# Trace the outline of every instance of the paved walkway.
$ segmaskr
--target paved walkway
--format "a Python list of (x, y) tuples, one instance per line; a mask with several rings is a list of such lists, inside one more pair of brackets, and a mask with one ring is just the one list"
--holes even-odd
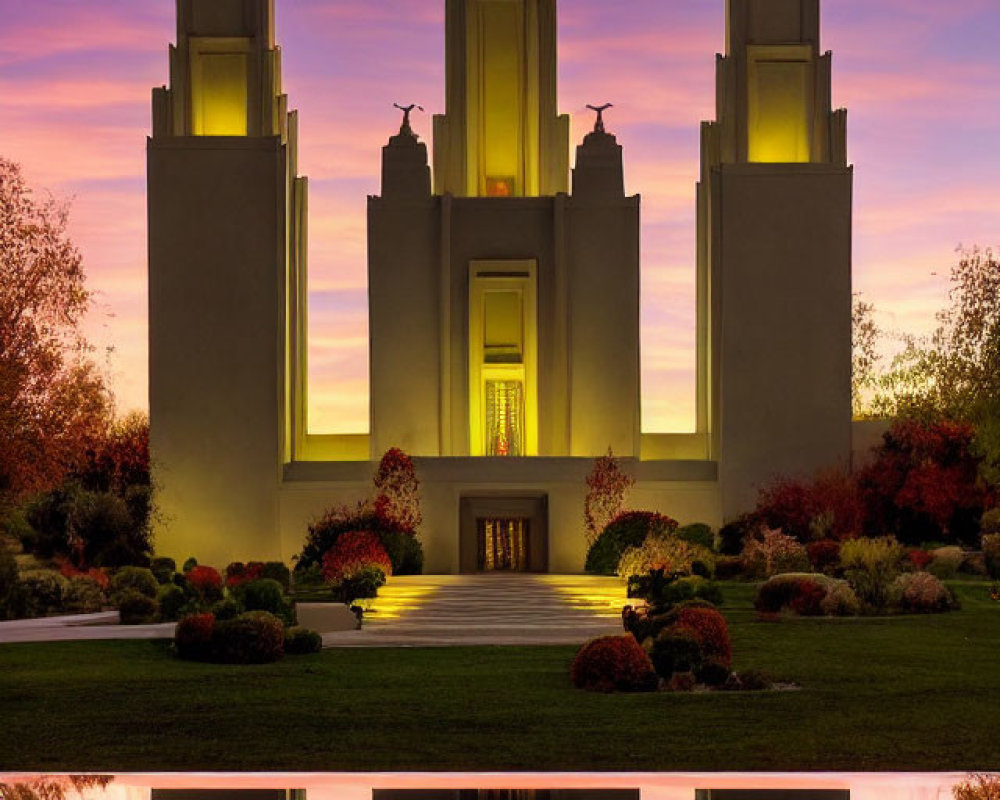
[[(537, 574), (496, 573), (492, 574), (395, 577), (380, 592), (366, 613), (362, 630), (324, 634), (325, 647), (361, 647), (578, 644), (596, 636), (621, 633), (621, 608), (626, 602), (624, 586), (615, 578)], [(0, 643), (56, 641), (171, 638), (174, 626), (170, 623), (136, 626), (117, 625), (117, 611), (98, 614), (0, 622)]]

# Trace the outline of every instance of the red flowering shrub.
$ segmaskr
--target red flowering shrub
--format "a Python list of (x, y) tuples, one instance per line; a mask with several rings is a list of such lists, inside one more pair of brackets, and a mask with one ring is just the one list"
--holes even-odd
[(896, 423), (886, 434), (873, 462), (858, 474), (858, 482), (866, 502), (869, 528), (881, 533), (892, 532), (904, 543), (913, 544), (930, 540), (957, 540), (974, 546), (978, 532), (978, 522), (987, 498), (986, 490), (978, 481), (980, 458), (973, 454), (974, 430), (970, 424), (950, 422), (926, 423), (914, 420), (905, 420)]
[(823, 602), (827, 595), (830, 579), (822, 576), (811, 576), (786, 574), (776, 576), (765, 582), (759, 587), (755, 597), (755, 607), (758, 612), (766, 615), (777, 614), (785, 610), (804, 616), (820, 616), (824, 614)]
[(107, 591), (110, 584), (110, 579), (106, 570), (102, 568), (91, 568), (88, 570), (79, 569), (70, 562), (66, 561), (60, 566), (60, 574), (69, 579), (83, 577), (90, 579), (100, 587), (102, 591)]
[(212, 642), (216, 621), (213, 613), (203, 613), (188, 616), (178, 622), (174, 636), (174, 644), (178, 654), (181, 658), (191, 660), (210, 660), (212, 652)]
[(725, 618), (716, 609), (695, 606), (681, 607), (676, 616), (676, 620), (671, 628), (676, 631), (684, 631), (689, 633), (698, 641), (704, 659), (730, 667), (732, 658), (732, 649)]
[(611, 520), (620, 514), (627, 495), (634, 483), (634, 479), (622, 471), (619, 463), (609, 447), (607, 455), (597, 458), (586, 480), (588, 489), (584, 504), (584, 517), (587, 541), (588, 545), (592, 545)]
[(238, 587), (257, 580), (261, 577), (265, 566), (263, 562), (252, 562), (246, 563), (234, 562), (227, 566), (225, 573), (225, 583), (227, 587), (233, 588)]
[(779, 573), (801, 571), (807, 570), (809, 563), (807, 549), (793, 537), (785, 535), (781, 530), (768, 529), (759, 532), (747, 540), (742, 555), (743, 570), (747, 576), (768, 578)]
[(754, 515), (770, 528), (779, 529), (803, 543), (819, 538), (832, 538), (838, 541), (856, 537), (862, 532), (865, 516), (862, 497), (853, 478), (848, 474), (837, 471), (823, 472), (810, 482), (781, 478), (761, 491)]
[(212, 603), (222, 599), (222, 590), (223, 580), (221, 575), (215, 568), (207, 566), (196, 566), (187, 572), (185, 576), (190, 586), (198, 592), (206, 603)]
[(419, 483), (412, 460), (406, 453), (397, 448), (392, 448), (383, 455), (374, 478), (374, 487), (376, 495), (375, 508), (377, 514), (394, 523), (396, 527), (411, 533), (415, 532), (422, 520), (419, 492)]
[(831, 539), (818, 540), (807, 545), (807, 554), (810, 562), (813, 568), (819, 571), (825, 571), (834, 569), (839, 563), (839, 554), (840, 546), (839, 542)]
[(908, 552), (907, 556), (916, 571), (924, 571), (929, 564), (934, 560), (934, 554), (929, 551), (917, 549)]
[(323, 576), (327, 582), (336, 585), (355, 576), (362, 570), (369, 567), (377, 567), (387, 576), (392, 576), (392, 563), (378, 536), (368, 531), (355, 531), (343, 534), (338, 538), (336, 544), (323, 556)]
[(571, 668), (571, 677), (574, 687), (588, 691), (601, 692), (633, 692), (654, 690), (657, 685), (657, 677), (650, 659), (631, 634), (616, 636), (606, 636), (595, 639), (585, 644), (576, 655)]

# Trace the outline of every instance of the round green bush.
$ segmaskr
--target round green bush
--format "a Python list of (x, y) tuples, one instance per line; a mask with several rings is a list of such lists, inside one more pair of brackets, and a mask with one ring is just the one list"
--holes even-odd
[(211, 610), (216, 620), (223, 621), (234, 619), (247, 611), (242, 604), (234, 598), (230, 597), (217, 602), (212, 606)]
[(164, 585), (172, 582), (175, 574), (177, 572), (175, 559), (163, 557), (153, 558), (150, 569), (159, 584)]
[(351, 576), (343, 580), (339, 587), (334, 587), (334, 592), (343, 602), (348, 603), (358, 599), (365, 599), (377, 597), (378, 589), (386, 583), (386, 573), (376, 565), (367, 565), (358, 570)]
[(626, 549), (640, 547), (651, 533), (670, 533), (676, 530), (678, 524), (667, 516), (651, 512), (628, 512), (621, 514), (609, 523), (591, 546), (587, 555), (585, 569), (589, 574), (617, 575), (620, 558)]
[(155, 622), (159, 613), (159, 608), (155, 596), (151, 598), (135, 589), (127, 588), (116, 594), (114, 601), (118, 608), (122, 625), (136, 625), (149, 624)]
[(287, 591), (290, 586), (290, 571), (287, 565), (281, 562), (267, 562), (262, 566), (259, 578), (275, 580), (282, 586), (283, 590)]
[(647, 640), (648, 644), (644, 643), (656, 672), (662, 679), (669, 680), (674, 673), (697, 672), (702, 666), (704, 662), (701, 643), (695, 634), (687, 630), (669, 627), (664, 629), (654, 638)]
[(724, 686), (729, 679), (732, 673), (728, 665), (716, 659), (708, 659), (701, 664), (696, 673), (696, 677), (699, 682), (707, 686), (715, 688)]
[(189, 603), (189, 599), (181, 588), (171, 583), (160, 587), (158, 598), (161, 619), (164, 621), (174, 621), (180, 619), (182, 613)]
[(715, 535), (712, 528), (706, 524), (702, 523), (695, 523), (678, 528), (676, 533), (677, 537), (692, 544), (700, 546), (712, 551), (715, 549)]
[(392, 530), (379, 530), (378, 533), (380, 540), (390, 559), (394, 575), (418, 575), (422, 573), (424, 557), (422, 546), (419, 540), (413, 535), (407, 532)]
[(717, 584), (699, 575), (692, 575), (675, 580), (664, 585), (658, 598), (653, 599), (657, 606), (668, 607), (696, 599), (703, 600), (716, 606), (722, 606), (724, 601), (722, 592)]
[(190, 556), (183, 564), (182, 569), (182, 573), (186, 575), (189, 572), (198, 566), (198, 562), (196, 558)]
[(292, 627), (285, 630), (284, 650), (286, 655), (304, 655), (321, 652), (322, 647), (322, 638), (318, 632), (302, 627)]
[(217, 623), (213, 636), (213, 649), (215, 658), (223, 663), (238, 664), (261, 664), (279, 661), (284, 656), (284, 627), (280, 619), (266, 611), (250, 611), (235, 618)]
[(120, 569), (112, 578), (110, 584), (110, 592), (113, 598), (126, 591), (131, 590), (155, 600), (159, 590), (159, 583), (151, 570), (144, 568), (130, 566)]
[(242, 601), (247, 611), (265, 611), (278, 616), (284, 605), (284, 594), (281, 584), (272, 579), (259, 579), (246, 584), (242, 589)]
[(70, 578), (63, 593), (62, 604), (63, 610), (69, 613), (78, 614), (96, 613), (102, 610), (104, 599), (103, 591), (98, 583), (88, 576), (77, 576)]
[(43, 616), (52, 613), (61, 612), (64, 593), (69, 585), (67, 579), (58, 573), (50, 571), (25, 572), (21, 577), (20, 583), (23, 588), (25, 596), (25, 615), (31, 617)]

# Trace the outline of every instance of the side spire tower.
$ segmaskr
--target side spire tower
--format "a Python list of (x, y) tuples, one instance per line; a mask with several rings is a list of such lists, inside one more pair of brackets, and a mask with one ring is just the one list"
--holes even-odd
[(726, 0), (726, 54), (717, 57), (717, 121), (702, 124), (702, 174), (698, 190), (698, 429), (707, 436), (711, 458), (718, 462), (723, 514), (727, 519), (753, 506), (758, 488), (776, 475), (802, 476), (849, 461), (851, 450), (851, 263), (853, 170), (846, 161), (846, 111), (831, 108), (831, 55), (820, 51), (820, 0)]

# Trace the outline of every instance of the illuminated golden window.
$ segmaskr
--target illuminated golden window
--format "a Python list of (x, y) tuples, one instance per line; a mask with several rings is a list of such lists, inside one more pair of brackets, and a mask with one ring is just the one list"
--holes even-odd
[(529, 519), (478, 519), (478, 570), (483, 571), (527, 571), (529, 564), (528, 539), (529, 530)]
[(808, 163), (811, 159), (811, 121), (814, 91), (812, 84), (812, 62), (803, 57), (802, 48), (757, 47), (750, 49), (748, 100), (748, 160), (753, 163)]
[(485, 384), (486, 404), (486, 434), (485, 451), (487, 456), (521, 456), (525, 454), (524, 439), (524, 386), (520, 380), (487, 380)]
[(515, 291), (493, 291), (484, 294), (484, 361), (488, 364), (523, 364), (523, 308), (522, 293)]
[(248, 53), (239, 51), (248, 45), (241, 39), (233, 42), (193, 42), (191, 60), (191, 114), (192, 134), (202, 136), (246, 136), (248, 132)]

